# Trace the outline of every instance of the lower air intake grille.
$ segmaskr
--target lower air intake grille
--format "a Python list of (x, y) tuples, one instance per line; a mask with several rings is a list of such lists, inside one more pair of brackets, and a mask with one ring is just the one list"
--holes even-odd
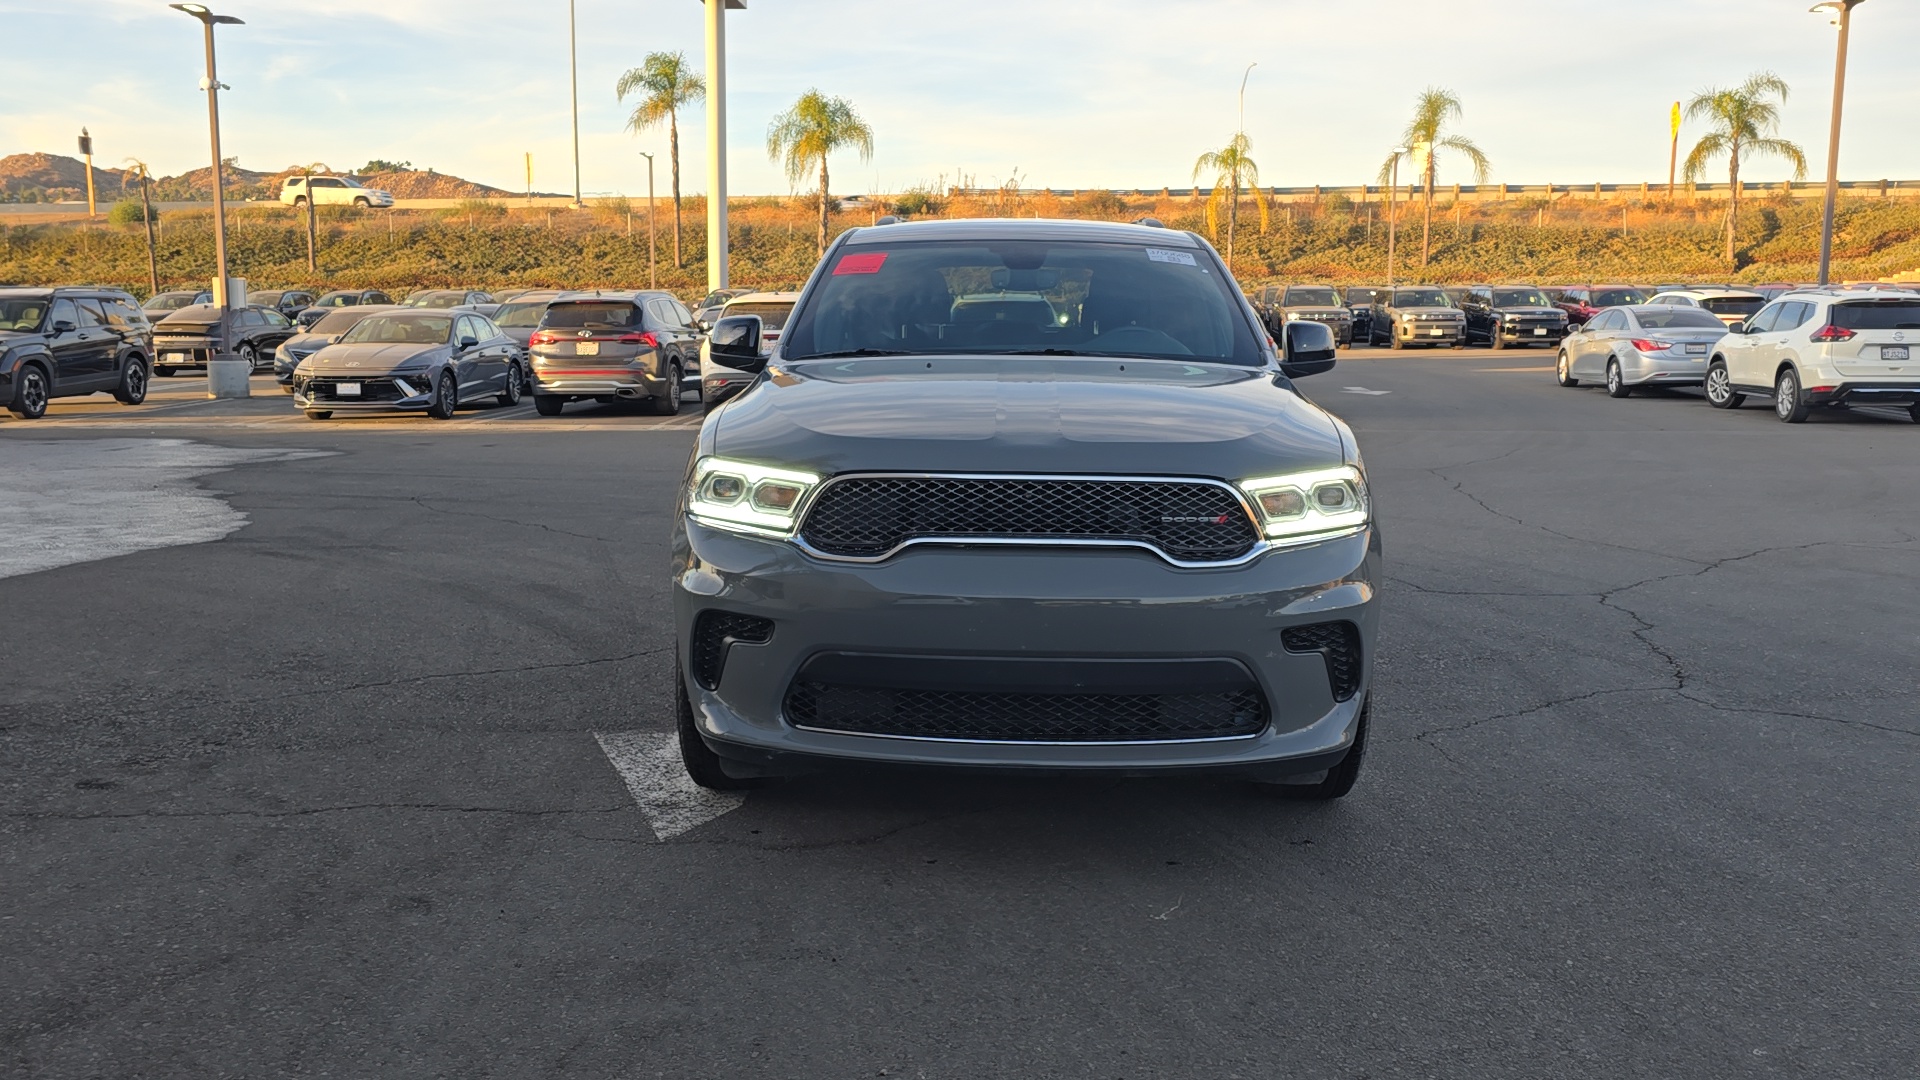
[(1353, 623), (1342, 621), (1307, 625), (1285, 629), (1281, 638), (1287, 651), (1297, 653), (1320, 653), (1325, 661), (1332, 691), (1336, 701), (1348, 701), (1358, 691), (1361, 675), (1361, 642), (1358, 629)]
[(1059, 694), (891, 689), (801, 681), (791, 685), (785, 703), (787, 718), (798, 727), (860, 734), (942, 739), (1085, 743), (1129, 741), (1163, 741), (1251, 736), (1267, 727), (1267, 711), (1263, 696), (1255, 689), (1194, 693), (1144, 694)]
[(718, 688), (730, 647), (733, 643), (763, 644), (771, 640), (773, 621), (764, 618), (720, 611), (704, 611), (696, 617), (689, 649), (689, 663), (694, 676), (701, 686), (710, 691)]

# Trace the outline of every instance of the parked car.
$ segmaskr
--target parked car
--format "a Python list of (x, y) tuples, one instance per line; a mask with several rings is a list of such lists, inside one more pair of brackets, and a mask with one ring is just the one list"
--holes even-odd
[(1741, 323), (1758, 313), (1766, 303), (1765, 298), (1750, 290), (1715, 287), (1695, 287), (1690, 289), (1662, 291), (1645, 301), (1649, 304), (1696, 307), (1710, 312), (1729, 325)]
[(1649, 303), (1649, 293), (1631, 285), (1605, 285), (1601, 286), (1568, 286), (1546, 292), (1551, 303), (1565, 313), (1567, 322), (1571, 327), (1583, 324), (1600, 311), (1609, 307)]
[(1752, 286), (1750, 290), (1770, 301), (1787, 292), (1805, 289), (1819, 288), (1818, 284), (1804, 283), (1769, 283)]
[(749, 291), (744, 289), (719, 289), (711, 291), (693, 306), (696, 323), (704, 329), (711, 326), (718, 317), (727, 302)]
[[(715, 359), (746, 371), (776, 364), (780, 372), (706, 417), (673, 520), (674, 707), (684, 768), (698, 785), (735, 789), (827, 759), (1074, 773), (1222, 772), (1253, 777), (1301, 799), (1337, 799), (1354, 787), (1365, 751), (1382, 558), (1360, 457), (1348, 426), (1299, 395), (1292, 379), (1333, 366), (1336, 345), (1327, 326), (1298, 319), (1273, 343), (1213, 249), (1194, 233), (1101, 221), (916, 221), (843, 232), (828, 250), (770, 356), (762, 353), (759, 316), (723, 316), (710, 332)], [(988, 270), (1008, 292), (1040, 291), (1067, 321), (948, 323), (954, 300), (979, 291)]]
[(1374, 344), (1384, 342), (1396, 350), (1414, 345), (1461, 347), (1465, 344), (1465, 317), (1463, 312), (1452, 304), (1441, 289), (1435, 286), (1406, 286), (1381, 291), (1374, 302), (1371, 326)]
[(247, 299), (248, 305), (270, 307), (278, 311), (285, 317), (292, 321), (302, 311), (316, 303), (316, 294), (302, 290), (264, 290), (249, 292)]
[[(750, 292), (740, 294), (726, 303), (720, 317), (753, 315), (761, 319), (760, 338), (762, 353), (770, 352), (777, 344), (800, 294), (795, 292)], [(757, 372), (741, 368), (713, 358), (709, 343), (702, 342), (699, 364), (699, 386), (704, 407), (712, 409), (747, 387), (757, 378)], [(954, 311), (966, 298), (955, 299), (943, 321), (959, 322)], [(1049, 304), (1047, 318), (1057, 317)], [(1034, 294), (1044, 304), (1045, 299)]]
[(1920, 423), (1920, 358), (1914, 354), (1920, 343), (1920, 294), (1829, 289), (1785, 293), (1721, 339), (1706, 371), (1706, 399), (1717, 408), (1738, 408), (1748, 395), (1772, 395), (1776, 417), (1787, 423), (1803, 423), (1814, 408), (1861, 405), (1903, 407)]
[(1460, 304), (1465, 317), (1466, 339), (1470, 343), (1477, 338), (1485, 341), (1496, 350), (1523, 345), (1556, 346), (1567, 334), (1568, 316), (1560, 307), (1556, 307), (1539, 287), (1524, 285), (1476, 286), (1469, 289)]
[(366, 304), (389, 305), (394, 303), (385, 292), (377, 289), (360, 289), (356, 290), (335, 290), (322, 295), (312, 306), (301, 311), (294, 321), (302, 327), (309, 327), (330, 312), (339, 308)]
[(1287, 322), (1305, 320), (1323, 323), (1333, 330), (1338, 346), (1349, 347), (1354, 339), (1354, 319), (1337, 290), (1327, 285), (1289, 284), (1280, 286), (1269, 286), (1261, 291), (1259, 309), (1271, 333), (1279, 334)]
[(1455, 307), (1462, 307), (1464, 299), (1471, 290), (1471, 286), (1444, 286), (1441, 290)]
[(334, 310), (310, 327), (283, 342), (274, 352), (273, 369), (277, 380), (285, 391), (291, 393), (293, 374), (299, 363), (328, 345), (332, 344), (369, 314), (397, 310), (393, 305), (357, 305)]
[(182, 308), (198, 304), (209, 304), (213, 302), (211, 290), (187, 290), (165, 291), (153, 294), (140, 307), (150, 322), (157, 322), (169, 314)]
[(1584, 382), (1603, 381), (1610, 397), (1625, 398), (1641, 385), (1699, 385), (1703, 382), (1715, 344), (1728, 333), (1726, 325), (1708, 311), (1684, 306), (1630, 305), (1607, 308), (1568, 335), (1560, 347), (1556, 369), (1559, 386), (1575, 387)]
[(524, 349), (528, 347), (532, 336), (550, 304), (556, 300), (585, 294), (570, 291), (552, 290), (524, 290), (501, 302), (490, 317), (497, 326), (511, 337)]
[(15, 416), (28, 420), (42, 417), (51, 399), (107, 391), (124, 404), (137, 405), (145, 400), (153, 348), (151, 324), (130, 295), (118, 290), (89, 288), (0, 288), (0, 399)]
[(1353, 286), (1344, 289), (1342, 293), (1343, 302), (1353, 318), (1353, 341), (1372, 345), (1372, 313), (1374, 301), (1386, 290), (1377, 287)]
[(315, 206), (332, 205), (350, 205), (362, 207), (389, 208), (394, 205), (394, 198), (390, 192), (366, 187), (357, 179), (351, 176), (326, 176), (316, 175), (310, 178), (303, 175), (286, 177), (278, 198), (287, 205), (304, 206), (310, 197)]
[(534, 403), (541, 416), (558, 416), (567, 402), (586, 399), (609, 403), (619, 400), (645, 400), (658, 415), (678, 414), (686, 375), (698, 362), (701, 333), (687, 307), (665, 291), (641, 291), (626, 293), (603, 292), (552, 301), (529, 342)]
[[(204, 369), (218, 346), (223, 310), (212, 304), (185, 307), (169, 315), (154, 327), (154, 376), (167, 378), (179, 370)], [(275, 309), (252, 306), (225, 311), (229, 347), (235, 359), (248, 364), (250, 372), (271, 366), (273, 352), (298, 329)]]
[(489, 397), (505, 407), (520, 402), (525, 382), (518, 346), (481, 314), (457, 310), (415, 310), (394, 308), (368, 315), (331, 344), (310, 355), (296, 367), (293, 379), (294, 404), (311, 420), (326, 420), (336, 412), (424, 412), (436, 419), (449, 419), (460, 406)]

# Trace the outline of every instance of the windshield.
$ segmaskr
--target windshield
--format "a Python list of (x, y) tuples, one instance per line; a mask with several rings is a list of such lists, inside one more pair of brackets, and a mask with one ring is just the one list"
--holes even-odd
[(1721, 315), (1733, 314), (1745, 316), (1758, 312), (1766, 303), (1764, 298), (1757, 296), (1751, 297), (1727, 297), (1707, 298), (1699, 301), (1700, 306), (1708, 311)]
[(48, 301), (37, 298), (14, 298), (0, 300), (0, 330), (17, 331), (32, 331), (37, 330), (48, 307)]
[(1726, 324), (1718, 318), (1704, 311), (1693, 309), (1676, 309), (1671, 311), (1649, 310), (1636, 311), (1635, 315), (1641, 327), (1648, 329), (1691, 328), (1712, 328), (1724, 331)]
[(253, 305), (270, 306), (278, 304), (284, 295), (283, 291), (273, 290), (254, 292), (248, 295), (248, 302)]
[(309, 328), (308, 333), (326, 335), (336, 335), (344, 333), (368, 316), (367, 312), (360, 310), (339, 310), (323, 316)]
[(783, 339), (788, 360), (863, 353), (970, 354), (1039, 354), (1193, 359), (1253, 366), (1266, 362), (1231, 282), (1216, 273), (1212, 259), (1201, 249), (1071, 240), (935, 240), (843, 248), (813, 286)]
[(1899, 300), (1835, 304), (1831, 310), (1831, 321), (1833, 325), (1849, 329), (1864, 330), (1920, 329), (1920, 300)]
[(196, 294), (188, 293), (162, 293), (149, 298), (143, 306), (146, 311), (170, 311), (189, 306), (193, 303)]
[(1442, 290), (1435, 288), (1416, 288), (1412, 289), (1396, 289), (1393, 293), (1392, 306), (1401, 308), (1412, 307), (1450, 307), (1454, 306)]
[(465, 299), (465, 294), (458, 292), (431, 292), (407, 297), (402, 306), (413, 308), (443, 309), (461, 306)]
[(344, 186), (355, 188), (362, 188), (363, 186), (358, 180), (352, 177), (347, 177), (343, 176), (338, 178)]
[(756, 315), (762, 319), (763, 330), (776, 332), (784, 329), (794, 306), (792, 302), (757, 302), (755, 303), (732, 303), (725, 308), (724, 315), (729, 317), (734, 316)]
[(1552, 304), (1541, 291), (1529, 289), (1495, 289), (1492, 294), (1492, 302), (1495, 307), (1548, 307)]
[(1371, 305), (1377, 294), (1377, 290), (1370, 288), (1356, 287), (1347, 289), (1344, 295), (1347, 304)]
[(494, 317), (494, 321), (499, 327), (536, 328), (548, 309), (550, 301), (541, 301), (510, 303), (500, 306)]
[(1284, 293), (1283, 306), (1338, 306), (1339, 302), (1333, 289), (1325, 287), (1290, 287)]
[(358, 303), (358, 294), (350, 292), (334, 292), (321, 297), (314, 306), (327, 307), (343, 307), (352, 306)]
[(1596, 290), (1592, 293), (1592, 306), (1597, 307), (1627, 306), (1647, 303), (1647, 295), (1636, 289), (1616, 288)]
[(342, 344), (359, 343), (395, 343), (429, 345), (445, 344), (449, 337), (453, 320), (448, 316), (394, 313), (371, 315), (362, 319), (340, 339)]
[(615, 302), (567, 302), (555, 303), (548, 307), (546, 314), (540, 325), (547, 328), (582, 329), (624, 329), (640, 327), (641, 311), (632, 302)]

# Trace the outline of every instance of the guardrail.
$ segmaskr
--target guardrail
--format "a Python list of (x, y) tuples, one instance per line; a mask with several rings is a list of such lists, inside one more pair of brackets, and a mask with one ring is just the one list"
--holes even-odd
[[(1666, 199), (1669, 190), (1663, 182), (1615, 183), (1597, 182), (1588, 184), (1468, 184), (1436, 185), (1435, 198), (1475, 202), (1623, 197)], [(1187, 200), (1211, 197), (1212, 187), (1183, 185), (1159, 188), (1014, 189), (992, 188), (949, 188), (948, 196), (991, 198), (1003, 195), (1073, 197), (1092, 192), (1107, 192), (1124, 197)], [(1264, 186), (1257, 190), (1278, 202), (1312, 202), (1340, 196), (1358, 204), (1386, 200), (1389, 185), (1313, 186), (1304, 187)], [(1896, 198), (1920, 198), (1920, 180), (1859, 180), (1839, 182), (1838, 188), (1845, 195)], [(1821, 198), (1825, 192), (1824, 181), (1741, 182), (1742, 196), (1761, 196), (1784, 193), (1796, 198)], [(1673, 199), (1725, 198), (1732, 189), (1727, 182), (1674, 185)], [(1416, 183), (1399, 185), (1398, 197), (1402, 199), (1421, 197), (1425, 188)]]

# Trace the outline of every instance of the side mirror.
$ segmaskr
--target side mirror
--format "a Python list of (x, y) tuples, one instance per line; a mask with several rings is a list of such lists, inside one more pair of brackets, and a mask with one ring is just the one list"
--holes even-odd
[(1743, 335), (1748, 333), (1748, 328), (1746, 323), (1743, 321), (1730, 324), (1728, 332), (1732, 334), (1741, 334)]
[(464, 336), (459, 339), (458, 348), (461, 353), (475, 348), (479, 345), (478, 339), (471, 336)]
[(54, 334), (63, 334), (75, 332), (77, 328), (74, 323), (66, 320), (60, 320), (53, 323), (52, 330)]
[(1282, 373), (1291, 378), (1323, 373), (1332, 369), (1336, 362), (1336, 343), (1332, 329), (1321, 323), (1302, 320), (1288, 323), (1283, 332)]
[(765, 368), (767, 358), (761, 355), (762, 319), (756, 315), (722, 317), (713, 324), (709, 337), (709, 354), (715, 361), (735, 369), (757, 373)]

